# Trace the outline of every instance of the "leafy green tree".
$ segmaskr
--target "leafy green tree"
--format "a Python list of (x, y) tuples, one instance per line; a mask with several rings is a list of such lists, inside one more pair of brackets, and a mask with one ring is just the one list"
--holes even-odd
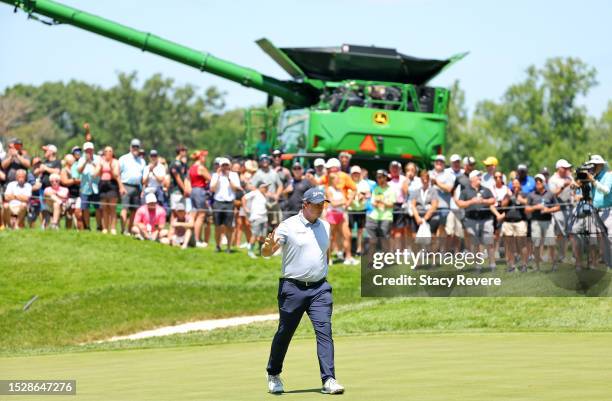
[(473, 129), (482, 140), (481, 148), (490, 148), (505, 170), (514, 169), (518, 163), (527, 163), (533, 172), (545, 166), (552, 167), (557, 158), (565, 158), (576, 163), (583, 160), (589, 146), (590, 129), (588, 129), (586, 108), (578, 103), (596, 83), (596, 70), (576, 58), (554, 58), (548, 60), (543, 68), (539, 69), (534, 66), (528, 67), (526, 79), (509, 87), (500, 102), (484, 101), (478, 104), (474, 116)]

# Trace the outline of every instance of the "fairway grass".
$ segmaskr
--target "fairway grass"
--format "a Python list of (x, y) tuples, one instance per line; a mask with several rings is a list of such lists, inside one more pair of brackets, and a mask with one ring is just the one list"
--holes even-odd
[[(462, 333), (458, 334), (425, 334), (342, 337), (336, 339), (336, 376), (348, 388), (342, 399), (353, 400), (485, 401), (536, 400), (542, 401), (609, 400), (612, 365), (612, 333)], [(88, 400), (140, 401), (169, 400), (273, 400), (275, 396), (266, 394), (265, 368), (270, 342), (246, 343), (149, 350), (112, 351), (2, 358), (0, 365), (0, 376), (4, 379), (77, 379), (77, 396), (54, 396), (53, 400), (83, 401)], [(327, 397), (318, 393), (320, 385), (314, 338), (292, 341), (286, 360), (283, 376), (287, 393), (280, 397), (289, 400), (318, 400)], [(47, 400), (48, 396), (37, 396), (27, 400)]]

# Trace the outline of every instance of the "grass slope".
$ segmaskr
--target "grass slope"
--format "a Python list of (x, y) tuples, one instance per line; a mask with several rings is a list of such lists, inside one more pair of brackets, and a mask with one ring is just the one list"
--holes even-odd
[[(275, 323), (264, 323), (251, 326), (131, 342), (82, 346), (78, 344), (166, 325), (201, 319), (275, 312), (279, 258), (253, 261), (242, 252), (230, 255), (214, 253), (211, 249), (182, 251), (153, 243), (138, 242), (126, 237), (104, 236), (98, 233), (46, 232), (35, 231), (0, 232), (0, 277), (0, 354), (6, 355), (74, 350), (158, 347), (269, 339), (274, 330)], [(360, 297), (359, 268), (333, 265), (330, 274), (335, 300), (334, 330), (336, 334), (357, 335), (361, 333), (479, 331), (610, 331), (612, 327), (612, 301), (608, 298), (438, 298), (364, 299)], [(311, 330), (306, 317), (298, 332), (298, 336), (310, 336)], [(22, 310), (24, 304), (34, 295), (40, 297), (27, 312)]]

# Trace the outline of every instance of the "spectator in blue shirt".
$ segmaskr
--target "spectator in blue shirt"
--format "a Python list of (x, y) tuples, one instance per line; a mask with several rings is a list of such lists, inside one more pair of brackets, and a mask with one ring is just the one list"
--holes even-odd
[[(516, 179), (518, 179), (521, 184), (522, 188), (522, 192), (525, 194), (529, 194), (535, 190), (535, 181), (533, 177), (528, 175), (528, 167), (524, 164), (519, 164), (517, 168), (517, 174)], [(512, 189), (512, 181), (508, 185), (511, 191)]]

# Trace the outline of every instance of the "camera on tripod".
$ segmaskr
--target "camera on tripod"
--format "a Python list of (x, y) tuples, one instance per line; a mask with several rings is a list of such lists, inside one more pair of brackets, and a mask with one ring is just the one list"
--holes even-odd
[(588, 178), (588, 174), (594, 175), (595, 165), (591, 163), (583, 163), (583, 164), (576, 168), (576, 176), (577, 180), (587, 180)]

